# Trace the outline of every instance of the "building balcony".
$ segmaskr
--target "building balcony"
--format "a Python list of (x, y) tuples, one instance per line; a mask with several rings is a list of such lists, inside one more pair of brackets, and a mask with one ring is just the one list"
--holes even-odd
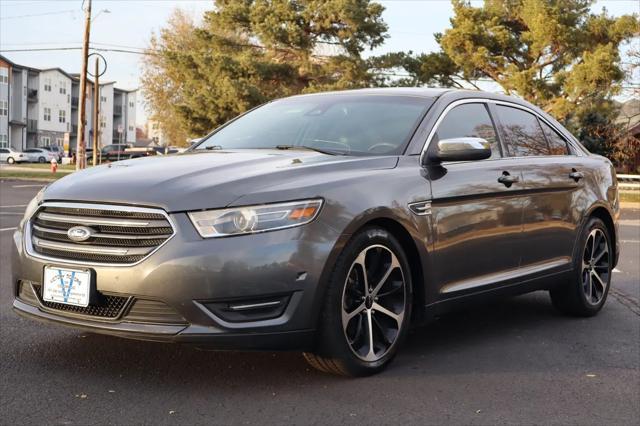
[(116, 116), (121, 116), (122, 114), (122, 106), (120, 105), (114, 105), (113, 110), (113, 115)]
[(31, 132), (32, 133), (37, 132), (38, 128), (38, 120), (32, 119), (28, 119), (27, 122), (27, 132)]
[(9, 123), (11, 125), (25, 126), (26, 125), (26, 121), (21, 119), (15, 118), (10, 118)]
[(38, 90), (36, 89), (28, 89), (27, 94), (27, 101), (30, 102), (37, 102), (38, 100)]

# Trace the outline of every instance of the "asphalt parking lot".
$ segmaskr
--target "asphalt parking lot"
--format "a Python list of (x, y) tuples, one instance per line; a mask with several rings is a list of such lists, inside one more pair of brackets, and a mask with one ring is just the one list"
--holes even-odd
[(18, 224), (25, 206), (42, 185), (34, 182), (6, 181), (0, 183), (0, 424), (283, 424), (498, 424), (640, 424), (640, 210), (624, 209), (621, 224), (622, 255), (613, 277), (612, 291), (604, 310), (596, 318), (582, 319), (563, 317), (552, 308), (547, 294), (542, 292), (499, 301), (445, 317), (412, 333), (395, 362), (381, 375), (364, 379), (347, 379), (325, 375), (310, 369), (298, 353), (271, 353), (203, 352), (187, 346), (132, 341), (97, 335), (21, 319), (11, 311), (12, 295), (8, 258), (12, 249), (12, 229)]

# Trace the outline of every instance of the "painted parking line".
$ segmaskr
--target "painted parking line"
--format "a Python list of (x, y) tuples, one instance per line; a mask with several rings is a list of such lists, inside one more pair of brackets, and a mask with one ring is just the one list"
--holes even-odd
[(0, 212), (0, 215), (10, 215), (21, 216), (24, 214), (21, 212)]
[(640, 243), (640, 240), (629, 240), (623, 239), (619, 241), (622, 243)]
[(7, 228), (0, 228), (0, 232), (6, 231), (10, 231), (15, 230), (18, 228), (16, 227), (11, 227)]
[(38, 187), (43, 187), (46, 185), (42, 184), (25, 184), (21, 185), (13, 185), (12, 188), (21, 188)]
[(621, 273), (622, 271), (617, 268), (614, 268), (612, 271), (612, 272), (617, 273)]
[(640, 220), (628, 219), (623, 219), (625, 220), (620, 220), (618, 221), (619, 225), (626, 226), (640, 226)]
[(8, 205), (0, 206), (0, 209), (5, 208), (12, 208), (25, 207), (28, 205), (24, 204), (26, 205)]

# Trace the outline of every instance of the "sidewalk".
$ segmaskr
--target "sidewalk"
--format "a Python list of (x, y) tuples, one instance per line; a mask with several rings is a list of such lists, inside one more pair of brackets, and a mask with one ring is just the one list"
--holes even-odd
[[(0, 164), (0, 171), (11, 172), (16, 171), (14, 172), (44, 173), (51, 174), (50, 168), (45, 168), (27, 167), (16, 165), (10, 165)], [(58, 167), (57, 173), (61, 173), (65, 174), (72, 173), (76, 170), (65, 170)]]

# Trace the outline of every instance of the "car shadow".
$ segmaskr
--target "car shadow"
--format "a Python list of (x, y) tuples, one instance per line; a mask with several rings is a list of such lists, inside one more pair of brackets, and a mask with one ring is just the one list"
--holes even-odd
[[(51, 332), (37, 343), (18, 349), (20, 360), (48, 376), (53, 374), (68, 377), (79, 374), (98, 380), (143, 383), (173, 385), (187, 384), (213, 390), (223, 385), (227, 391), (234, 391), (228, 384), (237, 383), (236, 392), (248, 392), (251, 387), (267, 383), (274, 385), (296, 382), (307, 382), (311, 378), (321, 384), (341, 379), (319, 373), (309, 368), (299, 353), (231, 352), (198, 350), (192, 346), (129, 340), (108, 336), (72, 331), (57, 334), (51, 325)], [(380, 377), (398, 377), (417, 374), (462, 374), (472, 371), (488, 371), (537, 368), (522, 360), (534, 347), (554, 339), (564, 339), (573, 322), (587, 320), (571, 320), (555, 312), (545, 292), (535, 294), (502, 300), (446, 315), (423, 327), (412, 330), (397, 359)], [(543, 362), (538, 368), (543, 369), (547, 367)]]

